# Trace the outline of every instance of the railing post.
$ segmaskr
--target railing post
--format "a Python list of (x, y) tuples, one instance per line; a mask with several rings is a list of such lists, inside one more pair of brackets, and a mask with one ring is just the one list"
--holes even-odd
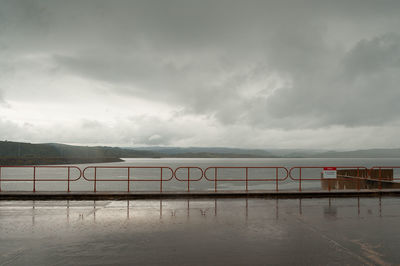
[(280, 190), (278, 188), (278, 174), (279, 176), (278, 170), (278, 166), (276, 169), (276, 191)]
[(130, 192), (130, 167), (128, 167), (128, 174), (127, 172), (128, 176), (127, 177), (128, 181), (127, 186), (127, 191)]
[(162, 191), (162, 181), (163, 183), (162, 177), (163, 169), (164, 168), (160, 167), (160, 194)]
[(248, 167), (246, 167), (246, 192), (248, 192)]
[[(360, 190), (360, 180), (361, 176), (360, 178), (360, 172), (358, 167), (357, 169), (357, 190)], [(366, 173), (367, 175), (367, 172)]]
[(301, 187), (301, 183), (302, 173), (301, 169), (302, 170), (301, 166), (299, 169), (299, 190), (300, 192), (302, 188)]
[(36, 166), (33, 166), (33, 192), (37, 191), (36, 190)]
[(70, 166), (68, 166), (68, 187), (67, 191), (70, 192)]
[[(331, 180), (330, 179), (326, 179), (326, 180), (328, 184), (328, 191), (331, 191), (331, 181), (330, 183)], [(323, 176), (323, 173), (321, 173), (321, 180)], [(338, 178), (337, 175), (336, 178)]]
[(96, 188), (97, 174), (97, 167), (95, 167), (94, 170), (94, 192), (98, 191), (97, 190)]
[(383, 168), (379, 167), (379, 187), (377, 188), (382, 189), (382, 181), (381, 183), (382, 177), (382, 169)]
[(2, 173), (1, 172), (2, 168), (0, 165), (0, 193), (1, 191), (1, 181)]
[(187, 188), (189, 193), (190, 191), (190, 169), (188, 166), (187, 170), (188, 168), (188, 187)]
[(215, 184), (214, 191), (217, 192), (217, 169), (215, 166), (214, 170), (215, 168), (215, 174), (214, 183), (215, 183), (214, 186)]

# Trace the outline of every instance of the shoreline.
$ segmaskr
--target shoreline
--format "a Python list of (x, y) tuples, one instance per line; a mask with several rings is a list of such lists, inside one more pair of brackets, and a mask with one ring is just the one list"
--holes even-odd
[(18, 158), (12, 157), (10, 158), (0, 158), (0, 165), (7, 166), (16, 165), (14, 166), (31, 165), (49, 165), (70, 164), (74, 164), (97, 163), (104, 163), (119, 162), (123, 162), (124, 160), (120, 158)]

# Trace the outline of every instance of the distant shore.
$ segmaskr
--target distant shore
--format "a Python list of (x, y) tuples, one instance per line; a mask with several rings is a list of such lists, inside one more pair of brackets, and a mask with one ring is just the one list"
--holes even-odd
[(121, 162), (125, 160), (118, 158), (19, 158), (15, 157), (1, 158), (0, 156), (0, 165), (45, 165), (68, 164), (73, 164), (96, 163), (102, 163), (117, 162)]

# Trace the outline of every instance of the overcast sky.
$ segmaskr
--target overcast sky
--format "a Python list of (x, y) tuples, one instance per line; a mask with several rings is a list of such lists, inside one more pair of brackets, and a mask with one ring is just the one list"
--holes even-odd
[(33, 142), (57, 142), (88, 145), (142, 146), (147, 145), (184, 146), (220, 146), (258, 148), (358, 149), (380, 147), (389, 148), (400, 147), (400, 0), (200, 0), (60, 1), (0, 0), (0, 139)]

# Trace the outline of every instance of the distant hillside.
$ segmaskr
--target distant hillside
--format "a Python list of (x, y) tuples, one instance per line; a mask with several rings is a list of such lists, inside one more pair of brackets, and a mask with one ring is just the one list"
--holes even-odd
[(49, 157), (51, 158), (43, 157), (0, 157), (0, 165), (38, 165), (71, 164), (95, 163), (104, 163), (117, 162), (121, 162), (124, 160), (117, 158), (63, 158), (59, 158)]
[(214, 147), (189, 147), (185, 148), (179, 147), (135, 147), (134, 150), (150, 151), (161, 154), (165, 157), (172, 157), (179, 158), (177, 157), (188, 158), (268, 158), (279, 157), (267, 151), (258, 149), (240, 149), (236, 148)]
[(119, 162), (123, 158), (265, 158), (278, 157), (266, 151), (260, 150), (225, 148), (165, 148), (161, 147), (145, 148), (127, 148), (99, 146), (95, 147), (77, 146), (54, 143), (36, 144), (6, 141), (0, 141), (0, 165), (29, 165), (52, 164), (94, 163), (105, 162)]
[(350, 151), (342, 152), (332, 151), (316, 154), (315, 155), (316, 157), (321, 158), (400, 158), (400, 149), (369, 149), (367, 150), (362, 150)]
[(67, 158), (117, 158), (130, 157), (134, 158), (143, 157), (153, 157), (158, 155), (153, 152), (149, 151), (139, 151), (113, 147), (105, 147), (99, 146), (95, 147), (75, 146), (71, 145), (48, 143), (50, 144), (36, 144), (4, 141), (0, 141), (0, 157), (44, 157)]
[(149, 151), (138, 151), (112, 147), (94, 147), (76, 146), (60, 144), (55, 144), (51, 143), (47, 144), (37, 144), (14, 142), (4, 141), (0, 141), (0, 164), (5, 165), (9, 165), (13, 164), (17, 165), (26, 164), (52, 164), (75, 163), (87, 163), (110, 162), (117, 162), (122, 160), (119, 158), (148, 158), (159, 157), (159, 155)]
[(243, 158), (400, 158), (400, 149), (373, 149), (363, 150), (347, 151), (343, 152), (337, 151), (310, 150), (302, 149), (270, 149), (266, 150), (258, 149), (245, 149), (216, 147), (190, 147), (186, 148), (176, 147), (135, 147), (134, 150), (150, 151), (161, 154), (164, 157), (196, 157), (201, 158), (208, 157)]
[(77, 146), (53, 143), (41, 144), (36, 144), (4, 141), (0, 141), (0, 165), (43, 164), (69, 164), (84, 163), (117, 162), (122, 160), (119, 158), (386, 158), (400, 158), (400, 149), (376, 149), (349, 151), (344, 152), (332, 151), (324, 152), (313, 150), (278, 149), (274, 150), (248, 149), (244, 149), (217, 147), (190, 147), (186, 148), (176, 147), (146, 147), (128, 148), (97, 146), (98, 147)]

